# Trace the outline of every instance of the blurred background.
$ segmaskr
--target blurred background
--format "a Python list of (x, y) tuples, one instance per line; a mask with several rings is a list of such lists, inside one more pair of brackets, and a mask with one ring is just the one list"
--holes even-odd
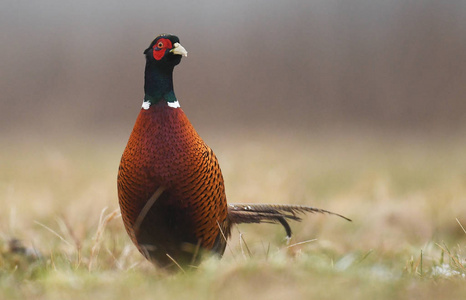
[(441, 1), (366, 0), (246, 1), (101, 1), (15, 1), (3, 0), (0, 4), (0, 131), (3, 136), (21, 137), (87, 135), (127, 137), (139, 110), (143, 95), (144, 50), (157, 34), (166, 32), (178, 35), (190, 55), (175, 69), (175, 90), (184, 110), (199, 131), (206, 134), (250, 130), (296, 132), (325, 132), (329, 130), (357, 134), (361, 131), (407, 132), (448, 134), (464, 128), (466, 109), (466, 2), (461, 0)]
[[(94, 259), (100, 270), (140, 269), (145, 261), (129, 241), (119, 216), (109, 223), (102, 237), (102, 250), (98, 260), (93, 250), (105, 216), (118, 214), (116, 179), (119, 161), (143, 100), (144, 51), (158, 33), (176, 33), (189, 54), (174, 71), (175, 91), (182, 107), (201, 136), (213, 148), (221, 164), (229, 202), (265, 202), (306, 204), (337, 212), (355, 220), (351, 223), (327, 216), (312, 215), (293, 225), (293, 243), (305, 242), (286, 249), (283, 229), (275, 225), (244, 225), (234, 229), (230, 246), (222, 261), (234, 269), (242, 252), (239, 231), (257, 260), (289, 250), (299, 260), (286, 260), (287, 272), (279, 271), (267, 292), (274, 297), (287, 285), (291, 293), (321, 286), (323, 297), (308, 296), (301, 299), (329, 298), (328, 291), (349, 295), (345, 289), (333, 289), (337, 285), (354, 287), (356, 297), (378, 300), (379, 296), (360, 297), (360, 284), (347, 280), (347, 273), (339, 273), (353, 263), (361, 265), (367, 277), (355, 276), (377, 295), (383, 291), (400, 291), (386, 299), (415, 299), (410, 281), (400, 289), (386, 280), (408, 274), (422, 277), (426, 271), (436, 280), (438, 265), (447, 270), (445, 277), (464, 276), (464, 232), (458, 222), (466, 227), (466, 59), (466, 0), (344, 0), (126, 1), (0, 0), (0, 212), (0, 260), (9, 240), (18, 238), (40, 250), (46, 257), (64, 257), (64, 265), (91, 266)], [(230, 279), (241, 277), (227, 271), (204, 282), (206, 291), (225, 288), (231, 298), (261, 286), (264, 276), (235, 285)], [(319, 283), (322, 273), (331, 274), (327, 284), (309, 285), (310, 269)], [(447, 255), (458, 253), (461, 264), (446, 265)], [(127, 299), (109, 284), (111, 299)], [(13, 284), (0, 278), (0, 299), (2, 286), (22, 287), (24, 282)], [(371, 284), (374, 277), (388, 283), (385, 290)], [(121, 285), (133, 299), (133, 292), (125, 277)], [(332, 273), (310, 267), (314, 264), (327, 264)], [(288, 285), (295, 269), (302, 280)], [(192, 292), (191, 283), (172, 290)], [(61, 295), (44, 299), (63, 299)]]

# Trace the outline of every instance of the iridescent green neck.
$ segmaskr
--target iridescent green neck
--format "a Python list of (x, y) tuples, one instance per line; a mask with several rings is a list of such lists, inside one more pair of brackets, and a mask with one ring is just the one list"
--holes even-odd
[(146, 64), (144, 90), (145, 92), (144, 101), (154, 104), (162, 100), (173, 103), (177, 101), (173, 88), (173, 68), (165, 69), (161, 69), (157, 68), (153, 65)]

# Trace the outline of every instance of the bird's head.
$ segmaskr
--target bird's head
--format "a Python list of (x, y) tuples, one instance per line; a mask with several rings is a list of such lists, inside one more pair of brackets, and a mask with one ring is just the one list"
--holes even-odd
[(167, 34), (163, 34), (158, 36), (154, 39), (150, 45), (144, 52), (146, 58), (147, 64), (152, 64), (156, 65), (161, 68), (167, 68), (171, 69), (175, 66), (180, 63), (182, 56), (187, 56), (187, 52), (185, 48), (180, 44), (178, 37), (173, 35)]

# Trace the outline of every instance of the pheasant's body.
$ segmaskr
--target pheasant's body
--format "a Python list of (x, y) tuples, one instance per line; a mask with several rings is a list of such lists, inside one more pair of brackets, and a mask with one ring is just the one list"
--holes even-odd
[(287, 234), (291, 235), (291, 230), (286, 220), (300, 220), (296, 213), (309, 212), (331, 213), (327, 211), (305, 206), (285, 205), (255, 205), (227, 204), (223, 177), (216, 157), (212, 151), (199, 136), (180, 107), (173, 91), (172, 75), (173, 69), (187, 53), (181, 46), (177, 37), (168, 35), (161, 35), (155, 39), (146, 51), (145, 92), (144, 102), (122, 157), (118, 174), (118, 193), (120, 206), (125, 227), (132, 240), (145, 257), (160, 266), (167, 266), (175, 264), (185, 265), (198, 262), (200, 251), (208, 251), (223, 255), (232, 224), (245, 223), (278, 222), (285, 227)]
[[(122, 216), (130, 236), (143, 253), (162, 261), (171, 262), (166, 254), (184, 248), (179, 254), (186, 253), (187, 257), (182, 261), (191, 260), (198, 244), (200, 248), (223, 252), (226, 242), (222, 235), (220, 228), (226, 231), (227, 205), (223, 179), (217, 159), (212, 151), (199, 136), (181, 109), (169, 107), (165, 101), (161, 101), (146, 110), (141, 110), (121, 161), (118, 181), (120, 204), (123, 211), (128, 212)], [(140, 215), (147, 202), (155, 193), (157, 198), (144, 217)], [(170, 255), (179, 259), (178, 253)], [(192, 250), (189, 244), (194, 245)]]

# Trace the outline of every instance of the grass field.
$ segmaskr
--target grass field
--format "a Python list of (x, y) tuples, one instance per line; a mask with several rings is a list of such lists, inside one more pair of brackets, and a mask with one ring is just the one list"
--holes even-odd
[(116, 192), (116, 172), (126, 138), (61, 140), (57, 139), (14, 139), (2, 149), (0, 181), (0, 299), (319, 299), (463, 299), (466, 295), (466, 233), (462, 227), (466, 223), (466, 139), (409, 136), (404, 138), (376, 135), (350, 137), (341, 135), (320, 136), (249, 133), (245, 135), (203, 135), (217, 154), (225, 177), (229, 202), (264, 202), (305, 204), (336, 211), (354, 220), (350, 223), (334, 216), (309, 215), (300, 223), (293, 223), (294, 236), (287, 245), (283, 228), (275, 225), (244, 225), (237, 228), (222, 260), (209, 258), (196, 270), (186, 270), (173, 275), (163, 273), (145, 261), (130, 243), (119, 216)]

